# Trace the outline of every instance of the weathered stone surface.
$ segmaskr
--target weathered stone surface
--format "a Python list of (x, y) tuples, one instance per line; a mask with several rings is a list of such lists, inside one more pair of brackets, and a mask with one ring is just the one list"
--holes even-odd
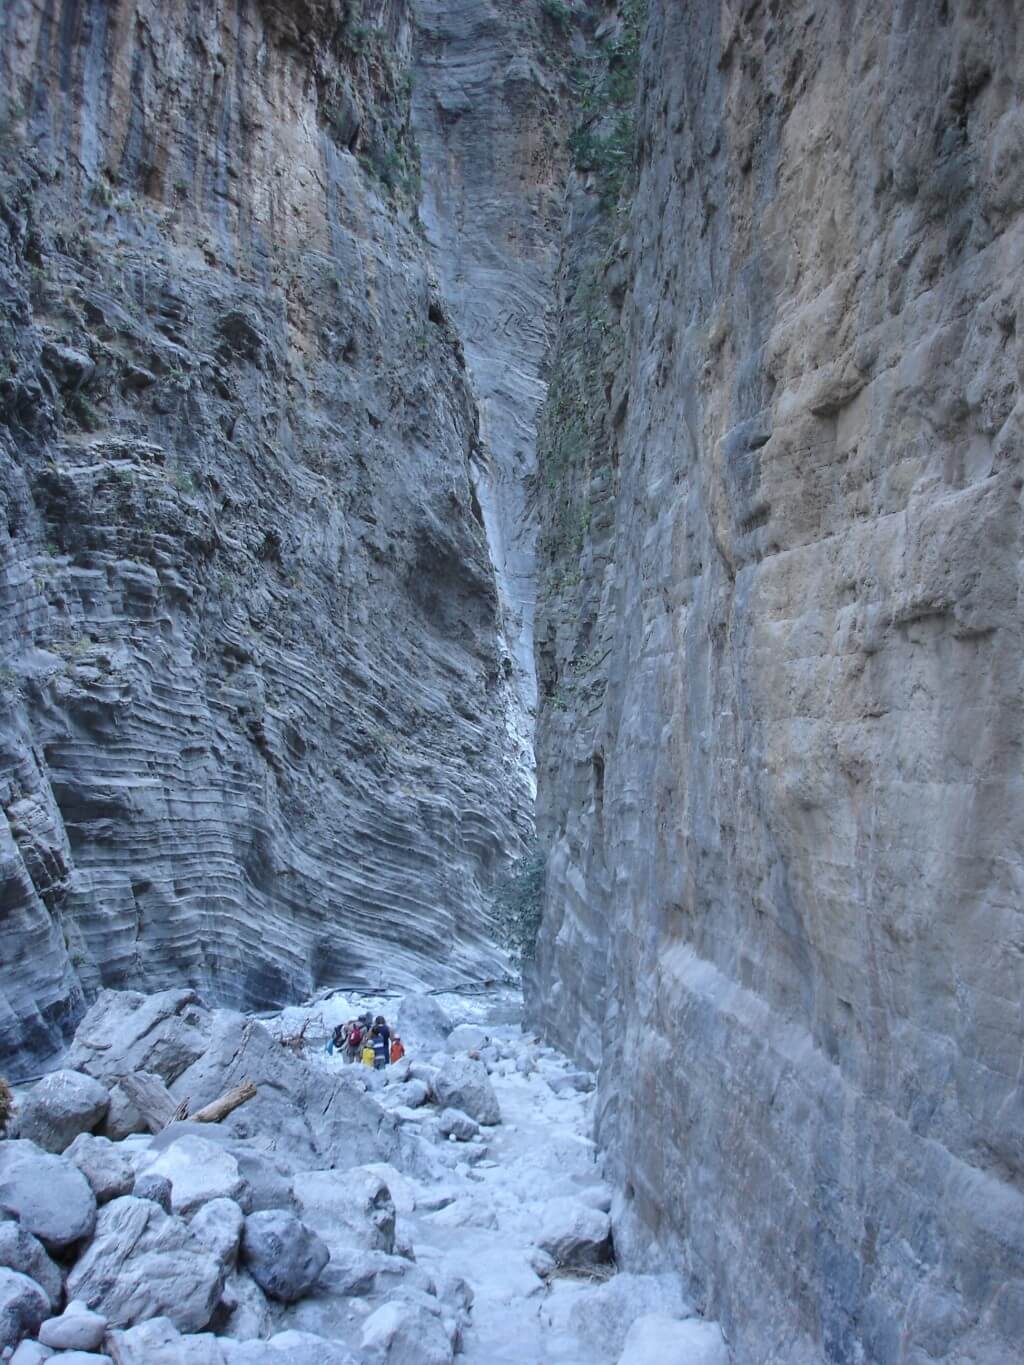
[(49, 1310), (47, 1298), (42, 1288), (26, 1275), (4, 1267), (0, 1267), (0, 1348), (13, 1347), (24, 1337), (34, 1335), (42, 1321), (47, 1317)]
[(249, 1190), (234, 1156), (217, 1142), (187, 1132), (175, 1140), (146, 1168), (146, 1174), (164, 1177), (171, 1182), (171, 1203), (173, 1212), (187, 1217), (212, 1200), (234, 1201), (245, 1209), (249, 1202)]
[(448, 1059), (441, 1068), (433, 1082), (432, 1089), (439, 1103), (446, 1108), (458, 1109), (480, 1123), (487, 1125), (500, 1124), (501, 1118), (498, 1100), (483, 1063), (465, 1056), (455, 1056)]
[(209, 1323), (224, 1284), (224, 1267), (191, 1233), (183, 1219), (167, 1215), (156, 1203), (128, 1196), (114, 1200), (99, 1211), (94, 1239), (68, 1276), (67, 1293), (105, 1316), (114, 1327), (124, 1327), (151, 1317), (167, 1316), (183, 1332), (201, 1331)]
[(461, 1024), (454, 1028), (446, 1040), (446, 1048), (453, 1053), (479, 1051), (488, 1040), (489, 1035), (485, 1029), (478, 1025), (472, 1024)]
[(572, 1197), (558, 1197), (548, 1201), (545, 1206), (543, 1219), (536, 1243), (561, 1266), (577, 1266), (599, 1264), (611, 1258), (611, 1225), (609, 1215)]
[(413, 1050), (427, 1054), (444, 1048), (446, 1039), (453, 1027), (452, 1022), (441, 1004), (432, 996), (421, 994), (410, 994), (403, 997), (399, 1003), (396, 1014), (396, 1031), (405, 1041), (410, 1057)]
[(115, 1365), (227, 1365), (226, 1345), (210, 1334), (181, 1334), (169, 1318), (157, 1317), (125, 1330), (114, 1330), (109, 1337), (109, 1346)]
[(567, 78), (572, 60), (569, 31), (520, 6), (467, 0), (415, 0), (415, 72), (412, 113), (423, 173), (422, 220), (447, 307), (460, 335), (467, 367), (480, 400), (482, 447), (477, 456), (474, 484), (495, 567), (515, 698), (505, 713), (511, 759), (531, 761), (536, 688), (533, 638), (536, 514), (533, 490), (537, 409), (545, 390), (543, 370), (554, 324), (548, 304), (557, 264), (557, 240), (568, 151), (566, 132)]
[(45, 1150), (54, 1153), (62, 1153), (79, 1134), (88, 1133), (98, 1125), (106, 1113), (109, 1103), (108, 1091), (95, 1080), (76, 1071), (58, 1070), (46, 1076), (19, 1098), (16, 1119), (17, 1136), (34, 1142)]
[(80, 1023), (67, 1058), (69, 1064), (93, 1076), (113, 1083), (118, 1077), (139, 1072), (156, 1075), (164, 1084), (170, 1084), (203, 1053), (207, 1040), (209, 1015), (200, 1005), (195, 991), (179, 988), (145, 995), (135, 991), (103, 990)]
[(357, 1167), (343, 1171), (310, 1172), (297, 1175), (293, 1184), (295, 1202), (301, 1218), (331, 1245), (349, 1245), (390, 1254), (394, 1249), (396, 1208), (386, 1181), (377, 1170)]
[[(629, 1331), (635, 1320), (649, 1314), (661, 1313), (677, 1320), (689, 1316), (688, 1306), (684, 1304), (676, 1275), (641, 1275), (624, 1272), (615, 1275), (605, 1283), (593, 1286), (571, 1309), (569, 1320), (581, 1343), (600, 1356), (616, 1359), (624, 1348)], [(660, 1358), (652, 1353), (647, 1359), (652, 1363)]]
[(12, 1221), (0, 1222), (0, 1265), (23, 1274), (37, 1283), (47, 1295), (51, 1310), (58, 1308), (63, 1296), (64, 1275), (59, 1266), (52, 1260), (39, 1240), (23, 1227)]
[(288, 1303), (300, 1298), (312, 1289), (330, 1258), (330, 1252), (319, 1236), (290, 1213), (272, 1210), (255, 1213), (246, 1218), (242, 1238), (242, 1256), (246, 1268), (263, 1291), (272, 1298)]
[(152, 1202), (169, 1215), (172, 1211), (172, 1185), (168, 1177), (152, 1171), (146, 1171), (136, 1176), (131, 1192), (133, 1197)]
[(80, 1171), (66, 1158), (45, 1152), (28, 1140), (9, 1140), (0, 1143), (0, 1208), (15, 1216), (23, 1228), (36, 1237), (51, 1251), (62, 1249), (91, 1235), (96, 1221), (96, 1200), (88, 1183)]
[(361, 1344), (368, 1365), (449, 1365), (453, 1358), (451, 1343), (438, 1316), (415, 1303), (389, 1302), (376, 1309), (363, 1324)]
[(3, 723), (0, 739), (0, 865), (7, 929), (0, 1056), (24, 1067), (57, 1051), (88, 994), (105, 985), (190, 983), (222, 1004), (263, 1006), (305, 996), (327, 981), (377, 982), (382, 959), (394, 983), (409, 988), (501, 975), (505, 964), (487, 934), (486, 896), (515, 829), (527, 825), (528, 753), (522, 741), (509, 753), (508, 724), (522, 714), (477, 485), (489, 460), (462, 352), (415, 215), (416, 160), (409, 120), (411, 29), (409, 0), (383, 0), (362, 25), (355, 10), (332, 3), (253, 4), (243, 19), (223, 0), (150, 6), (60, 0), (50, 7), (5, 6), (0, 34), (0, 84), (20, 93), (0, 149), (4, 202), (0, 262), (7, 327), (0, 352)]
[(44, 1345), (60, 1351), (96, 1352), (102, 1343), (108, 1327), (106, 1316), (90, 1311), (83, 1302), (72, 1301), (60, 1316), (46, 1319), (38, 1329), (38, 1340)]
[(11, 1358), (11, 1365), (41, 1365), (54, 1355), (53, 1351), (34, 1340), (24, 1340), (17, 1348)]
[(244, 1214), (239, 1204), (232, 1199), (227, 1197), (214, 1199), (204, 1204), (192, 1218), (189, 1225), (192, 1235), (221, 1262), (226, 1271), (230, 1271), (236, 1261), (244, 1223)]
[(454, 1137), (459, 1141), (468, 1141), (480, 1132), (480, 1127), (475, 1121), (462, 1111), (452, 1108), (445, 1108), (438, 1116), (438, 1128), (443, 1137)]
[[(622, 1198), (615, 1245), (631, 1267), (644, 1268), (656, 1232), (742, 1360), (783, 1362), (1012, 1358), (1024, 1270), (1024, 1130), (1019, 1092), (1021, 894), (1020, 660), (1021, 281), (1024, 235), (1019, 199), (1019, 11), (996, 4), (822, 6), (651, 0), (639, 68), (638, 183), (596, 242), (597, 175), (574, 182), (558, 313), (564, 323), (540, 458), (544, 558), (537, 632), (543, 701), (538, 729), (539, 825), (548, 853), (547, 908), (530, 1011), (588, 1067), (601, 1060), (597, 1132)], [(582, 440), (557, 442), (579, 420)]]
[(693, 1318), (682, 1322), (663, 1312), (654, 1312), (636, 1318), (629, 1330), (617, 1365), (650, 1365), (656, 1361), (661, 1365), (730, 1365), (730, 1357), (718, 1325)]
[(88, 1133), (82, 1133), (69, 1145), (64, 1154), (85, 1176), (96, 1198), (98, 1204), (102, 1205), (111, 1199), (132, 1193), (136, 1177), (134, 1167), (125, 1152), (106, 1138)]

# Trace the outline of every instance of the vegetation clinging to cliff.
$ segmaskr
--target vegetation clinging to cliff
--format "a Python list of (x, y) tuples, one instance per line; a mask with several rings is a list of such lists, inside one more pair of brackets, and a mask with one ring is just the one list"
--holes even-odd
[(522, 963), (531, 959), (534, 955), (542, 914), (546, 867), (546, 853), (535, 841), (512, 866), (509, 873), (496, 892), (493, 904), (494, 921), (499, 941)]
[(646, 15), (647, 0), (624, 0), (615, 30), (598, 43), (593, 54), (580, 61), (573, 76), (581, 113), (569, 139), (576, 169), (594, 173), (600, 178), (602, 202), (607, 206), (615, 206), (631, 183), (635, 149), (635, 105), (641, 38)]

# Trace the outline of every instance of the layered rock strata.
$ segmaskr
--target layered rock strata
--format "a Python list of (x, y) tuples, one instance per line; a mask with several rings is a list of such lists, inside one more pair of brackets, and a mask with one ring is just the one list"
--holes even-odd
[[(601, 1059), (599, 1132), (623, 1190), (616, 1241), (624, 1259), (670, 1251), (699, 1305), (721, 1320), (739, 1359), (761, 1362), (1011, 1360), (1024, 1331), (1024, 1112), (1021, 1105), (1021, 507), (1021, 296), (1024, 190), (1019, 16), (1006, 4), (791, 6), (650, 0), (638, 74), (637, 177), (603, 230), (567, 237), (561, 280), (560, 392), (579, 439), (566, 443), (555, 384), (543, 426), (542, 598), (538, 616), (540, 829), (550, 848), (547, 909), (537, 955), (534, 1007), (581, 1058)], [(592, 221), (603, 191), (588, 158), (572, 189), (577, 221)]]
[(507, 738), (514, 672), (471, 470), (483, 450), (463, 355), (418, 225), (416, 153), (408, 122), (410, 15), (406, 0), (158, 4), (151, 0), (42, 6), (17, 0), (0, 13), (0, 67), (7, 98), (0, 123), (0, 266), (5, 311), (0, 336), (0, 694), (0, 900), (4, 921), (0, 1056), (25, 1068), (54, 1051), (98, 985), (190, 983), (222, 1003), (264, 1006), (333, 982), (454, 980), (502, 970), (485, 928), (486, 891), (526, 821), (527, 777)]

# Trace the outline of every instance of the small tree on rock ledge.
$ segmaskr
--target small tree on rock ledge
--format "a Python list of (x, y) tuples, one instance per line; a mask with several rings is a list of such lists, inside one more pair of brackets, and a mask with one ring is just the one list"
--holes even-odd
[(498, 885), (493, 904), (495, 929), (500, 942), (512, 953), (520, 965), (534, 957), (542, 916), (546, 870), (546, 852), (536, 841), (532, 841), (523, 854), (513, 864), (505, 879)]

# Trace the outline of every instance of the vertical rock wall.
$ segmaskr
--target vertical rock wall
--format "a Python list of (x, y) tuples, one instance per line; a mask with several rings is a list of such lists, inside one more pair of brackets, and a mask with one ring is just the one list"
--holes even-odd
[(627, 1260), (667, 1253), (746, 1362), (992, 1362), (1016, 1359), (1024, 1336), (1024, 1171), (1021, 760), (1021, 298), (1024, 190), (1020, 12), (1006, 3), (795, 5), (650, 0), (639, 77), (638, 180), (617, 211), (599, 210), (596, 174), (577, 175), (560, 280), (561, 332), (541, 448), (543, 582), (537, 627), (542, 700), (538, 742), (540, 828), (552, 851), (533, 1001), (563, 1041), (602, 1061), (599, 1132), (622, 1190), (618, 1246)]
[(0, 63), (6, 100), (0, 118), (0, 768), (1, 1060), (16, 1067), (51, 1054), (96, 986), (192, 983), (222, 1002), (263, 1006), (332, 982), (446, 982), (502, 970), (484, 922), (485, 893), (527, 818), (528, 776), (509, 749), (504, 717), (516, 703), (504, 662), (502, 613), (470, 472), (482, 450), (464, 359), (416, 222), (416, 153), (408, 122), (410, 19), (406, 0), (56, 2), (13, 0), (0, 11)]
[(546, 392), (542, 369), (552, 339), (552, 292), (562, 215), (570, 102), (566, 76), (572, 49), (568, 26), (559, 25), (539, 4), (510, 0), (415, 0), (413, 124), (421, 157), (423, 192), (421, 215), (440, 283), (463, 343), (481, 418), (481, 450), (474, 469), (474, 481), (497, 574), (517, 705), (509, 726), (530, 768), (536, 701), (533, 628), (535, 601), (535, 476), (536, 414)]

